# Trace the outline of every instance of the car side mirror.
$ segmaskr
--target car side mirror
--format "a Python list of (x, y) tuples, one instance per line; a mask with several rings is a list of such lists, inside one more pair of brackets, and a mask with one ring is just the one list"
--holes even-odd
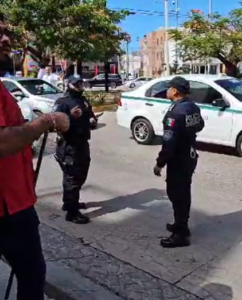
[(225, 99), (220, 98), (220, 99), (213, 100), (212, 102), (212, 106), (221, 108), (225, 108), (229, 107), (229, 103), (228, 105), (224, 100)]

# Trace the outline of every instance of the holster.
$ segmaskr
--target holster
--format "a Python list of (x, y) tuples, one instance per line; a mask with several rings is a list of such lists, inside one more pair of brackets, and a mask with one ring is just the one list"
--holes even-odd
[(61, 146), (63, 143), (64, 142), (66, 141), (64, 140), (63, 136), (58, 134), (56, 140), (56, 144), (59, 146)]
[(55, 153), (54, 156), (54, 157), (56, 161), (59, 165), (62, 171), (65, 173), (67, 168), (66, 169), (66, 165), (64, 161), (59, 158)]
[(63, 136), (59, 135), (58, 134), (56, 140), (57, 146), (62, 146), (64, 147), (63, 154), (62, 153), (61, 157), (56, 155), (55, 153), (54, 156), (54, 157), (56, 161), (59, 165), (62, 171), (66, 173), (67, 167), (65, 160), (67, 144), (68, 143), (64, 140)]

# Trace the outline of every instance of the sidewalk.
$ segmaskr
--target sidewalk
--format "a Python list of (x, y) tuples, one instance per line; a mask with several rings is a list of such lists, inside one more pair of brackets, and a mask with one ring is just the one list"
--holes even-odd
[[(4, 298), (7, 285), (10, 272), (10, 268), (4, 262), (0, 260), (0, 299), (3, 300)], [(16, 282), (15, 279), (12, 287), (11, 292), (9, 299), (10, 300), (16, 300)], [(53, 300), (55, 299), (51, 299), (46, 296), (45, 300)]]
[[(7, 287), (8, 280), (10, 272), (10, 268), (4, 263), (0, 260), (0, 299), (4, 299), (6, 287)], [(15, 293), (16, 295), (16, 282), (14, 281), (13, 287), (11, 291), (11, 294), (9, 300), (15, 300), (16, 298)]]
[(184, 300), (197, 300), (201, 298), (195, 296), (172, 284), (170, 284), (106, 253), (92, 247), (84, 243), (81, 238), (78, 239), (65, 234), (42, 223), (41, 228), (42, 243), (47, 263), (47, 286), (46, 290), (47, 294), (56, 299), (61, 300), (71, 299), (78, 300), (119, 300), (123, 299), (142, 300), (165, 300), (169, 299)]
[[(78, 247), (79, 241), (70, 240), (70, 238), (47, 226), (42, 225), (41, 230), (45, 255), (47, 262), (47, 269), (46, 292), (47, 295), (45, 300), (121, 300), (121, 299), (95, 283), (84, 277), (73, 268), (68, 267), (68, 264), (62, 264), (63, 261), (74, 261), (78, 256), (72, 252), (74, 251), (78, 251)], [(10, 273), (10, 267), (0, 259), (0, 299), (3, 300), (5, 293)], [(16, 300), (16, 281), (14, 280), (9, 300)]]
[[(227, 291), (223, 285), (215, 284), (212, 288), (218, 290), (220, 297), (215, 299), (212, 295), (205, 297), (197, 296), (179, 287), (175, 284), (171, 284), (112, 256), (104, 252), (94, 248), (84, 243), (82, 238), (78, 239), (70, 236), (45, 224), (41, 224), (40, 228), (44, 252), (47, 263), (47, 272), (46, 293), (49, 297), (45, 300), (141, 300), (166, 300), (170, 299), (179, 300), (200, 300), (204, 299), (209, 300), (231, 300), (235, 298), (228, 297)], [(0, 265), (1, 274), (0, 279), (0, 299), (4, 299), (4, 295), (10, 270), (2, 261)], [(16, 284), (14, 284), (11, 295), (10, 300), (15, 300)]]
[[(77, 239), (69, 236), (42, 223), (40, 228), (44, 252), (47, 263), (47, 271), (46, 294), (50, 297), (45, 300), (120, 300), (124, 299), (145, 300), (165, 300), (169, 299), (184, 300), (198, 300), (200, 299), (170, 284), (156, 278), (116, 258), (83, 243), (81, 239)], [(10, 272), (10, 268), (6, 264), (0, 261), (0, 299), (4, 299), (4, 296)], [(14, 282), (9, 300), (16, 300), (16, 282)]]

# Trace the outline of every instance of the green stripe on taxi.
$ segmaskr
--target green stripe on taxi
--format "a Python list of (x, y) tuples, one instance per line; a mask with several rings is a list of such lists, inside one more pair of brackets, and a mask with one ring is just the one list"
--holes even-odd
[[(170, 101), (165, 99), (160, 99), (141, 97), (130, 96), (122, 95), (121, 98), (124, 99), (138, 101), (144, 101), (153, 103), (164, 104), (170, 104)], [(211, 110), (216, 111), (223, 111), (223, 109), (208, 105), (198, 104), (199, 107), (203, 109)], [(242, 110), (239, 110), (228, 108), (227, 107), (224, 111), (232, 113), (241, 114), (242, 114)]]

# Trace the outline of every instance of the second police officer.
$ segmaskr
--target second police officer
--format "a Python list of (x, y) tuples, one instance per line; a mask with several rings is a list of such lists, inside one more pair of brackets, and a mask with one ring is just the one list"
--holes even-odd
[(78, 224), (84, 224), (89, 223), (90, 219), (78, 210), (87, 208), (86, 207), (85, 203), (79, 203), (80, 191), (87, 178), (91, 159), (90, 158), (89, 140), (91, 136), (91, 126), (96, 120), (90, 104), (83, 94), (83, 79), (72, 76), (68, 78), (67, 90), (64, 96), (56, 101), (55, 106), (55, 111), (66, 113), (70, 118), (70, 127), (68, 131), (57, 138), (57, 145), (55, 157), (63, 172), (63, 204), (62, 209), (67, 212), (66, 215), (66, 220)]
[(169, 108), (164, 118), (163, 123), (164, 128), (162, 149), (159, 153), (154, 171), (155, 176), (160, 176), (162, 168), (167, 167), (166, 175), (166, 180), (167, 194), (172, 204), (174, 213), (174, 224), (167, 224), (167, 230), (172, 233), (170, 237), (161, 239), (161, 246), (169, 248), (186, 246), (190, 245), (190, 231), (188, 225), (191, 203), (191, 189), (192, 177), (197, 165), (198, 156), (195, 148), (196, 138), (196, 134), (204, 128), (204, 121), (201, 115), (199, 107), (191, 100), (187, 96), (190, 90), (189, 82), (184, 77), (176, 76), (169, 83), (169, 87), (167, 91), (167, 98), (173, 102)]

